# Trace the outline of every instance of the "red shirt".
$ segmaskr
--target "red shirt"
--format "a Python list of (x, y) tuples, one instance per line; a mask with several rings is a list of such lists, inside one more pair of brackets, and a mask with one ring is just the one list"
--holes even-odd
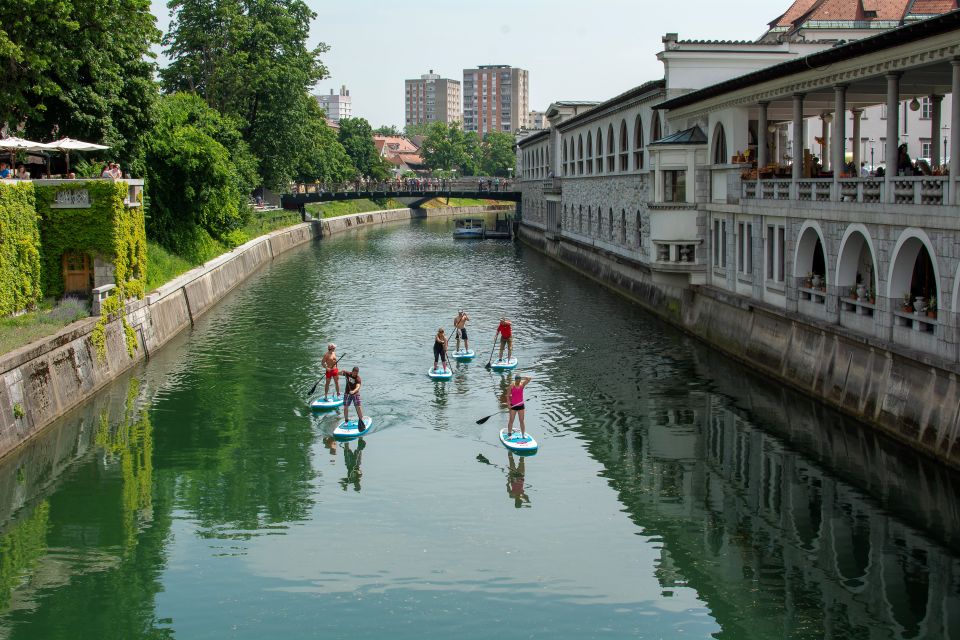
[(498, 327), (497, 333), (501, 335), (505, 338), (512, 338), (512, 327), (509, 323), (501, 322)]

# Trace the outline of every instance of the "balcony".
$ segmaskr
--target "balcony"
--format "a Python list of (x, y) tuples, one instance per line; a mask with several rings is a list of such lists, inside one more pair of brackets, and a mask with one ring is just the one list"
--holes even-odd
[(889, 183), (882, 177), (854, 178), (843, 178), (835, 183), (832, 178), (821, 178), (794, 180), (781, 178), (757, 180), (745, 180), (741, 182), (741, 199), (746, 201), (757, 200), (787, 200), (811, 202), (887, 203), (901, 205), (957, 206), (960, 193), (960, 181), (946, 176), (898, 176)]

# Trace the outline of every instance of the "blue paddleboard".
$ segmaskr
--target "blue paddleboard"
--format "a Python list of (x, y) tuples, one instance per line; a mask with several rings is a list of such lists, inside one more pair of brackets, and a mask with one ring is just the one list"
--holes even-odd
[(453, 352), (452, 357), (457, 360), (470, 360), (475, 358), (476, 354), (474, 350), (470, 349), (471, 350), (462, 350)]
[(427, 375), (431, 378), (435, 380), (450, 380), (453, 375), (452, 369), (448, 366), (447, 371), (444, 371), (442, 367), (436, 369), (432, 368), (428, 370)]
[(339, 439), (352, 439), (369, 433), (372, 422), (372, 418), (365, 415), (364, 420), (365, 429), (358, 431), (358, 423), (356, 419), (351, 420), (348, 422), (342, 422), (334, 429), (333, 436)]
[(496, 360), (491, 363), (491, 369), (497, 371), (502, 371), (515, 369), (517, 367), (518, 361), (516, 357), (512, 357), (507, 360)]
[(342, 395), (334, 395), (330, 396), (322, 396), (311, 402), (310, 407), (315, 410), (326, 410), (335, 409), (341, 407), (344, 401)]
[(500, 440), (503, 445), (510, 450), (523, 453), (531, 453), (537, 451), (538, 447), (538, 442), (528, 433), (522, 434), (516, 429), (508, 439), (506, 429), (500, 430)]

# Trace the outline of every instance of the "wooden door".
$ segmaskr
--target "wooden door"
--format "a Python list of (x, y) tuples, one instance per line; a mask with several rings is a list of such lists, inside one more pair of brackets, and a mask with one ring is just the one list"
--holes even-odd
[(64, 253), (62, 258), (63, 272), (65, 286), (64, 291), (65, 295), (76, 294), (89, 295), (92, 289), (94, 274), (90, 257), (86, 253), (69, 251)]

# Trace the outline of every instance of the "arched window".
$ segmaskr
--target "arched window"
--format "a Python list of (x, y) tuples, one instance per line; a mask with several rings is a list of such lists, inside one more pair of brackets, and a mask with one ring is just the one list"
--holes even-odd
[(639, 251), (642, 247), (642, 219), (640, 210), (637, 210), (635, 223), (636, 227), (635, 231), (636, 245)]
[(567, 143), (565, 140), (562, 144), (562, 156), (563, 174), (565, 177), (568, 173), (568, 148)]
[(587, 149), (586, 166), (586, 174), (593, 174), (593, 146), (592, 133), (588, 132), (587, 136), (586, 145)]
[(712, 156), (714, 164), (726, 164), (728, 156), (726, 140), (724, 128), (722, 124), (718, 123), (714, 130), (713, 152)]
[(622, 173), (628, 171), (629, 155), (628, 146), (629, 142), (628, 137), (626, 121), (622, 119), (620, 127), (619, 146), (620, 156), (619, 169)]
[(583, 142), (582, 133), (578, 137), (577, 169), (577, 173), (581, 175), (584, 173), (584, 163)]
[(614, 130), (612, 124), (608, 125), (607, 140), (607, 172), (615, 172), (615, 150), (616, 148), (615, 143)]
[(578, 231), (582, 233), (584, 228), (584, 221), (583, 210), (582, 205), (579, 205), (579, 212)]
[(627, 229), (626, 216), (625, 209), (622, 209), (621, 213), (620, 232), (620, 240), (621, 244), (625, 246), (627, 243)]
[(636, 117), (634, 127), (634, 170), (642, 170), (644, 167), (644, 146), (643, 125), (641, 116), (638, 114)]
[(587, 230), (588, 234), (592, 235), (594, 226), (593, 221), (592, 206), (588, 205), (587, 214)]
[(614, 222), (613, 211), (610, 207), (608, 218), (608, 236), (611, 241), (614, 237)]
[(598, 127), (596, 142), (596, 147), (595, 172), (599, 174), (603, 172), (604, 162), (603, 164), (604, 152), (602, 130)]
[(651, 135), (650, 137), (652, 143), (658, 140), (663, 137), (660, 116), (658, 111), (653, 111), (651, 130)]
[(597, 219), (596, 232), (596, 237), (601, 238), (603, 233), (602, 228), (602, 207), (598, 206), (596, 218)]

